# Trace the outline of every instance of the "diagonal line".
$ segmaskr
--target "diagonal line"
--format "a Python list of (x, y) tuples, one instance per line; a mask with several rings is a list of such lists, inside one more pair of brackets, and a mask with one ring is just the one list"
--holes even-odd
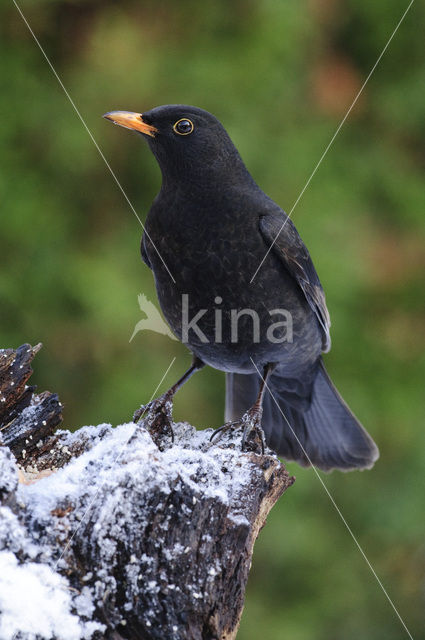
[[(85, 510), (77, 527), (68, 541), (55, 564), (54, 569), (56, 571), (59, 563), (69, 548), (74, 538), (78, 532), (81, 526), (94, 503), (101, 490), (104, 485), (104, 480), (99, 486), (90, 502)], [(157, 386), (152, 394), (148, 404), (151, 402), (175, 361), (177, 357), (174, 357), (166, 370)], [(137, 424), (136, 427), (131, 435), (122, 446), (112, 464), (115, 465), (127, 446), (136, 431), (139, 427)]]
[(168, 267), (155, 244), (145, 228), (140, 218), (118, 179), (90, 130), (55, 69), (53, 65), (36, 36), (20, 8), (15, 0), (12, 0), (37, 45), (61, 87), (92, 141), (112, 176), (114, 180), (141, 226), (163, 264), (166, 270), (175, 284), (176, 282)]
[(260, 263), (250, 281), (250, 285), (252, 283), (261, 267), (275, 244), (279, 236), (292, 214), (294, 210), (317, 171), (322, 162), (357, 101), (386, 51), (388, 47), (399, 28), (415, 0), (411, 0), (383, 49), (353, 101), (326, 148), (316, 165), (284, 221), (281, 227)]
[(410, 639), (413, 640), (413, 637), (409, 631), (404, 621), (379, 578), (361, 546), (334, 499), (307, 453), (294, 430), (282, 410), (279, 404), (266, 381), (251, 356), (251, 361), (273, 400), (307, 459), (315, 473), (327, 495), (341, 519), (364, 559), (387, 599), (401, 623)]

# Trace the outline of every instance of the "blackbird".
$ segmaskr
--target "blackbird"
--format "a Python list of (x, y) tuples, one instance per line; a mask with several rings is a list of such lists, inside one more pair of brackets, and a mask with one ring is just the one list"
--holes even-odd
[(321, 354), (330, 350), (329, 316), (322, 287), (310, 256), (294, 225), (282, 209), (261, 190), (248, 171), (225, 129), (215, 116), (199, 108), (185, 105), (166, 105), (141, 113), (117, 111), (107, 113), (104, 117), (117, 124), (137, 132), (145, 138), (161, 169), (162, 186), (149, 211), (141, 244), (142, 259), (153, 272), (160, 305), (171, 330), (193, 353), (193, 365), (170, 390), (137, 414), (138, 419), (147, 409), (170, 423), (173, 395), (192, 374), (206, 364), (226, 373), (226, 429), (243, 427), (242, 447), (251, 448), (264, 435), (268, 445), (285, 459), (296, 461), (305, 467), (312, 464), (326, 471), (370, 468), (379, 455), (376, 445), (340, 396), (325, 369)]

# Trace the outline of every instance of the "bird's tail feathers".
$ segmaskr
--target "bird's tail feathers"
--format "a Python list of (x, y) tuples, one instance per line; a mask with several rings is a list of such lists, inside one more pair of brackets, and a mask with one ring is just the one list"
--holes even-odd
[[(356, 469), (371, 468), (379, 456), (378, 448), (344, 401), (329, 377), (321, 360), (313, 384), (310, 404), (306, 411), (295, 405), (283, 390), (279, 390), (279, 378), (272, 376), (269, 385), (270, 391), (266, 391), (264, 399), (262, 425), (265, 433), (267, 444), (286, 460), (293, 460), (304, 466), (313, 465), (325, 471), (336, 469), (346, 471)], [(261, 380), (257, 374), (227, 374), (226, 393), (226, 419), (231, 420), (237, 419), (255, 402)]]

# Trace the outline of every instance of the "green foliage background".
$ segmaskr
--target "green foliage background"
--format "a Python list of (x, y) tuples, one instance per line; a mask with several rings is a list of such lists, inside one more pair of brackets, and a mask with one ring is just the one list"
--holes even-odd
[[(322, 477), (414, 637), (424, 637), (424, 468), (425, 464), (423, 291), (425, 255), (424, 191), (425, 69), (423, 57), (424, 5), (416, 1), (292, 215), (310, 251), (324, 285), (333, 322), (333, 350), (325, 359), (336, 384), (380, 446), (381, 458), (371, 472)], [(101, 113), (116, 109), (143, 111), (159, 104), (193, 103), (215, 113), (225, 125), (258, 183), (289, 211), (406, 7), (400, 0), (221, 1), (89, 1), (21, 0), (21, 8), (142, 220), (161, 181), (156, 163), (141, 139), (100, 119)], [(190, 357), (183, 346), (159, 335), (144, 331), (128, 342), (140, 314), (137, 293), (156, 301), (151, 273), (139, 260), (141, 228), (11, 1), (4, 0), (0, 9), (1, 55), (0, 187), (1, 209), (0, 335), (2, 348), (43, 341), (45, 347), (36, 360), (34, 378), (40, 389), (56, 390), (65, 404), (65, 427), (127, 420), (142, 401), (148, 400), (173, 357), (178, 358), (162, 386), (163, 390), (186, 368)], [(257, 542), (239, 640), (355, 640), (359, 638), (392, 640), (408, 637), (314, 473), (288, 464), (298, 481), (275, 508)], [(210, 370), (199, 373), (177, 397), (175, 415), (203, 427), (222, 424), (224, 375)]]

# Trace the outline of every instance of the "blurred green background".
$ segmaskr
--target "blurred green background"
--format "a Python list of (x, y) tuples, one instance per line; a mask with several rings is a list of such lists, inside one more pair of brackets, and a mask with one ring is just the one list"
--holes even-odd
[[(425, 5), (416, 1), (292, 216), (312, 255), (326, 291), (332, 322), (333, 349), (325, 361), (341, 392), (378, 443), (382, 456), (371, 472), (322, 476), (414, 637), (424, 639), (424, 476), (425, 462), (424, 385), (425, 145), (425, 72), (423, 44)], [(103, 112), (116, 109), (143, 111), (160, 104), (181, 102), (197, 105), (215, 113), (227, 128), (259, 185), (289, 211), (408, 4), (399, 0), (221, 1), (93, 1), (78, 2), (21, 0), (21, 8), (142, 219), (158, 189), (161, 175), (143, 140), (100, 119)], [(0, 193), (1, 197), (0, 347), (43, 341), (45, 347), (36, 360), (34, 379), (40, 389), (56, 390), (65, 404), (65, 426), (126, 421), (141, 402), (148, 400), (174, 355), (177, 359), (160, 390), (165, 390), (185, 369), (191, 359), (183, 346), (155, 333), (141, 332), (129, 343), (134, 326), (142, 317), (136, 298), (140, 291), (156, 302), (152, 275), (139, 259), (140, 226), (11, 1), (3, 1), (0, 11), (1, 51)], [(313, 471), (289, 465), (298, 480), (273, 510), (257, 542), (239, 640), (321, 640), (396, 639), (408, 637)], [(185, 387), (176, 400), (175, 416), (202, 427), (222, 425), (224, 374), (204, 369)]]

